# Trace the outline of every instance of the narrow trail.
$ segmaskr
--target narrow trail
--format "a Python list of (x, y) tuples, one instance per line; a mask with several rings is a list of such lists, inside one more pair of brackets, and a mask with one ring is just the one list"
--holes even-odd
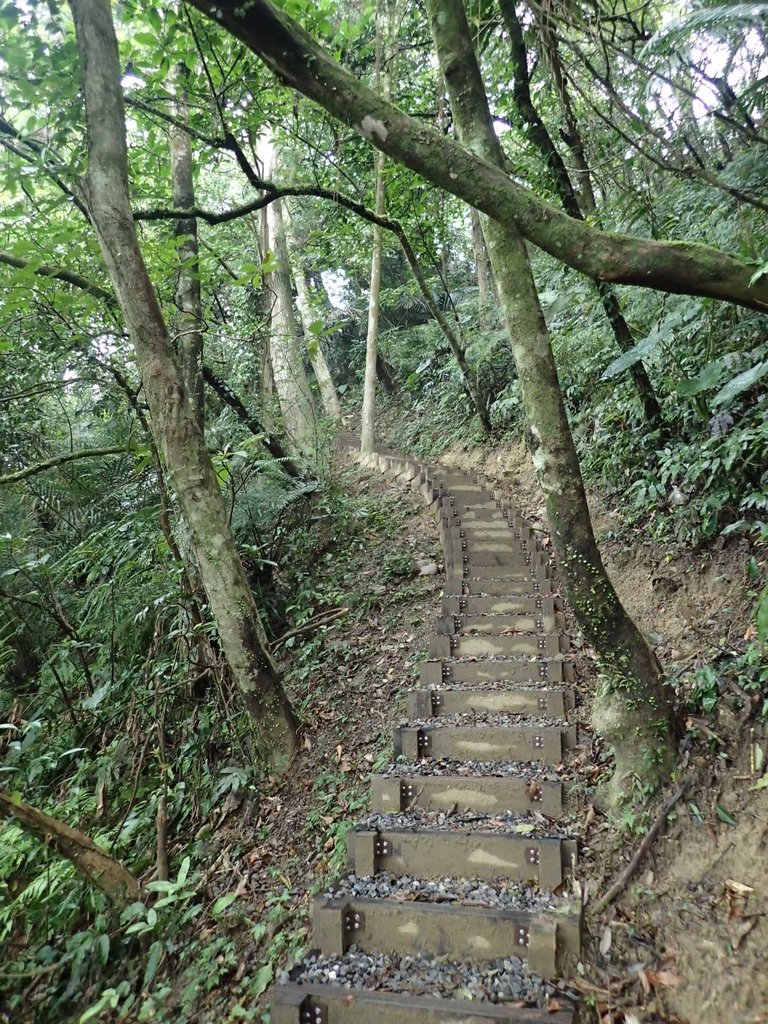
[[(563, 895), (576, 864), (577, 844), (560, 826), (565, 794), (554, 770), (577, 740), (568, 719), (574, 703), (563, 615), (548, 572), (549, 561), (527, 523), (478, 478), (388, 454), (358, 455), (359, 461), (402, 486), (421, 491), (436, 516), (447, 570), (442, 609), (428, 659), (420, 667), (420, 685), (409, 693), (409, 723), (395, 729), (393, 766), (371, 779), (372, 817), (348, 834), (349, 875), (313, 903), (311, 945), (314, 950), (271, 995), (271, 1024), (422, 1024), (502, 1022), (572, 1024), (576, 1010), (566, 999), (552, 997), (551, 980), (567, 974), (581, 951), (580, 902)], [(475, 979), (481, 977), (487, 1000), (476, 999)], [(456, 998), (439, 997), (450, 987)]]

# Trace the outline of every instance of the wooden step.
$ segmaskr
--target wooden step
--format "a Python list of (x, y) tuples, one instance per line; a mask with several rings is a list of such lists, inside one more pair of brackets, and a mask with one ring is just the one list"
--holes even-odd
[(301, 984), (289, 983), (272, 989), (270, 1024), (452, 1024), (557, 1024), (573, 1024), (574, 1010), (563, 1010), (556, 1012), (494, 1004), (484, 1001), (404, 995), (384, 991), (352, 989), (339, 985)]
[(427, 757), (480, 761), (538, 761), (550, 764), (559, 764), (563, 759), (565, 750), (576, 744), (576, 730), (574, 726), (512, 725), (467, 725), (424, 726), (401, 726), (394, 730), (395, 757), (403, 756), (408, 762)]
[(475, 615), (453, 615), (440, 617), (436, 623), (436, 633), (443, 635), (491, 635), (534, 632), (549, 633), (563, 631), (565, 624), (564, 616), (536, 611), (532, 614), (515, 613), (509, 614)]
[[(517, 583), (528, 580), (545, 580), (549, 578), (552, 570), (548, 561), (543, 564), (533, 562), (510, 566), (506, 565), (483, 565), (458, 563), (453, 565), (446, 561), (446, 575), (448, 579), (477, 581), (475, 585), (477, 589), (483, 588), (488, 581), (513, 581)], [(506, 589), (502, 588), (502, 593), (515, 593), (508, 585)], [(485, 592), (493, 593), (493, 590)]]
[(575, 862), (577, 850), (577, 841), (558, 837), (535, 837), (503, 832), (484, 832), (480, 830), (397, 829), (388, 828), (379, 830), (352, 829), (347, 836), (348, 863), (356, 875), (370, 877), (382, 871), (395, 875), (407, 875), (429, 880), (451, 876), (477, 879), (488, 882), (503, 879), (537, 884), (542, 890), (553, 891), (559, 887)]
[(444, 596), (442, 607), (443, 614), (447, 616), (466, 616), (528, 614), (552, 615), (562, 607), (562, 600), (551, 596), (533, 595), (520, 595), (493, 597), (482, 597), (481, 596)]
[(544, 658), (536, 660), (502, 660), (459, 662), (449, 659), (442, 659), (419, 663), (419, 680), (422, 686), (437, 686), (443, 684), (460, 683), (469, 685), (490, 682), (499, 682), (522, 683), (528, 682), (551, 683), (570, 682), (572, 674), (572, 665), (561, 658), (548, 659)]
[(529, 969), (545, 977), (555, 976), (569, 953), (578, 955), (580, 943), (580, 910), (564, 903), (562, 912), (544, 912), (451, 905), (389, 899), (317, 897), (312, 903), (312, 944), (326, 955), (341, 956), (353, 943), (360, 951), (415, 955), (425, 954), (478, 961), (499, 959), (514, 954), (528, 961)]
[(549, 780), (535, 780), (514, 776), (496, 776), (474, 775), (470, 776), (424, 775), (405, 776), (373, 775), (371, 782), (371, 806), (374, 813), (395, 814), (413, 808), (434, 811), (495, 814), (507, 811), (525, 813), (534, 809), (551, 818), (560, 818), (563, 812), (563, 788), (561, 782)]
[(534, 633), (528, 634), (490, 635), (477, 637), (456, 635), (445, 635), (433, 636), (430, 641), (429, 654), (430, 658), (504, 657), (519, 656), (550, 658), (569, 650), (569, 641), (566, 636), (550, 633)]
[(533, 575), (529, 573), (513, 577), (488, 576), (482, 579), (465, 578), (451, 574), (447, 578), (443, 587), (444, 598), (453, 596), (466, 597), (472, 596), (503, 597), (522, 595), (550, 595), (556, 588), (552, 581), (541, 575)]
[(518, 540), (525, 540), (534, 544), (537, 540), (534, 530), (528, 526), (521, 524), (519, 519), (499, 517), (485, 521), (462, 522), (457, 521), (458, 517), (442, 515), (439, 521), (439, 529), (453, 533), (459, 530), (459, 536), (463, 533), (469, 539), (486, 536), (490, 539), (497, 537), (503, 538), (511, 536)]
[(505, 575), (514, 569), (514, 575), (522, 575), (534, 568), (538, 575), (544, 575), (549, 565), (549, 557), (543, 552), (534, 552), (506, 550), (494, 546), (489, 548), (465, 551), (460, 548), (444, 548), (444, 558), (447, 569), (459, 567), (466, 573), (474, 576), (474, 570), (479, 568), (483, 570), (481, 575), (489, 575), (488, 568), (493, 567), (502, 570), (496, 575)]
[(450, 688), (437, 689), (419, 689), (411, 691), (408, 696), (408, 713), (411, 718), (422, 720), (443, 715), (472, 713), (476, 714), (493, 713), (538, 715), (563, 719), (573, 706), (572, 690), (563, 689), (507, 687), (496, 689)]

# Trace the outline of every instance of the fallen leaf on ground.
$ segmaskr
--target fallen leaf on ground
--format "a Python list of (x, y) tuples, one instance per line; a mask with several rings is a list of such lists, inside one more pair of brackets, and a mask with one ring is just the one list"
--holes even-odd
[(606, 956), (611, 949), (612, 941), (612, 933), (610, 927), (606, 926), (603, 932), (600, 943), (599, 948), (601, 955)]

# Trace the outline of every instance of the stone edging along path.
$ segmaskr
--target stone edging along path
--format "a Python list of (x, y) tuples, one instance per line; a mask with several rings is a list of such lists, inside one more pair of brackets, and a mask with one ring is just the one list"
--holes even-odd
[(554, 992), (552, 980), (567, 974), (580, 954), (581, 912), (580, 902), (563, 894), (576, 865), (577, 845), (557, 823), (563, 808), (563, 788), (554, 770), (577, 740), (568, 718), (574, 702), (562, 614), (548, 574), (548, 560), (528, 523), (479, 478), (388, 454), (351, 452), (363, 465), (423, 494), (437, 518), (446, 567), (443, 603), (428, 661), (421, 665), (419, 686), (409, 694), (409, 723), (395, 729), (393, 767), (371, 779), (372, 816), (348, 833), (349, 875), (312, 904), (312, 952), (271, 993), (271, 1024), (450, 1024), (483, 1024), (487, 1022), (573, 1024), (575, 1007)]

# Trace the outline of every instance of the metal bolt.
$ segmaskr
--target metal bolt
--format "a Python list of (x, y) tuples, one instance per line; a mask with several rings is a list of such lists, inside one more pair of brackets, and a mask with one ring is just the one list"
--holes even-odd
[(532, 865), (538, 865), (540, 861), (539, 849), (535, 847), (527, 848), (525, 852), (526, 862)]
[(542, 749), (544, 746), (544, 737), (540, 735), (533, 736), (533, 747), (537, 749)]

